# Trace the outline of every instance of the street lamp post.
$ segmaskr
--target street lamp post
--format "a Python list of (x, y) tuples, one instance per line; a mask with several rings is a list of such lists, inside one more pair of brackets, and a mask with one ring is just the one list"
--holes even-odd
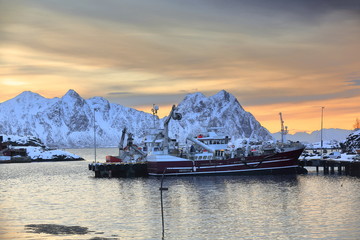
[(94, 108), (94, 120), (93, 118), (94, 124), (94, 154), (95, 164), (97, 160), (96, 159), (97, 154), (96, 151), (96, 120), (95, 115), (97, 114), (95, 114), (98, 109), (96, 108)]
[(323, 116), (324, 108), (326, 107), (321, 107), (321, 159), (323, 159)]

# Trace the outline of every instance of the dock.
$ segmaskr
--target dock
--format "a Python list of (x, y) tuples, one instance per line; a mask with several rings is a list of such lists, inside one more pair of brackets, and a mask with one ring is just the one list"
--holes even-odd
[(322, 170), (324, 175), (333, 174), (345, 175), (352, 176), (360, 177), (360, 158), (359, 160), (355, 159), (356, 160), (348, 159), (300, 159), (300, 162), (302, 166), (307, 167), (314, 167), (316, 168), (316, 172), (319, 173), (322, 168)]
[(98, 163), (90, 163), (89, 165), (89, 169), (90, 171), (94, 171), (96, 179), (97, 178), (101, 178), (122, 177), (126, 178), (137, 177), (147, 177), (148, 175), (147, 166), (146, 162), (128, 163), (122, 163), (124, 162), (116, 163), (107, 163), (109, 162), (102, 163), (96, 162)]

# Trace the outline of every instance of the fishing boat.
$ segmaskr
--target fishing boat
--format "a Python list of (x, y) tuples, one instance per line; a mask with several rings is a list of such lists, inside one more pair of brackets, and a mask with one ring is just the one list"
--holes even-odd
[[(302, 153), (305, 147), (300, 143), (283, 143), (273, 144), (269, 142), (261, 142), (256, 144), (251, 141), (251, 137), (240, 147), (235, 147), (231, 141), (230, 137), (220, 131), (223, 128), (215, 127), (209, 128), (205, 131), (194, 136), (188, 136), (186, 145), (181, 147), (176, 139), (171, 139), (168, 134), (169, 124), (170, 120), (181, 120), (182, 116), (174, 105), (169, 115), (164, 122), (164, 128), (160, 129), (152, 128), (148, 130), (148, 134), (139, 146), (133, 144), (133, 135), (128, 133), (126, 148), (124, 146), (126, 127), (123, 131), (119, 146), (119, 156), (107, 156), (105, 163), (93, 163), (89, 164), (89, 170), (95, 171), (95, 177), (135, 177), (169, 175), (213, 175), (236, 174), (283, 174), (306, 173), (306, 170), (300, 166), (298, 158)], [(157, 110), (155, 107), (153, 112), (155, 115)], [(288, 131), (283, 130), (284, 134)]]
[(181, 114), (175, 112), (176, 108), (174, 105), (170, 114), (164, 124), (164, 130), (160, 132), (157, 136), (163, 136), (162, 141), (156, 137), (146, 142), (147, 158), (147, 168), (148, 174), (153, 176), (162, 175), (213, 175), (236, 174), (276, 174), (299, 173), (305, 173), (306, 169), (300, 167), (298, 159), (305, 147), (300, 143), (296, 143), (286, 144), (282, 143), (274, 145), (267, 143), (263, 143), (254, 147), (248, 142), (242, 147), (235, 148), (235, 146), (231, 144), (229, 136), (217, 133), (214, 128), (210, 129), (206, 132), (192, 137), (187, 137), (187, 140), (193, 144), (188, 148), (175, 148), (178, 146), (168, 138), (168, 124), (171, 119), (177, 120), (181, 120)]

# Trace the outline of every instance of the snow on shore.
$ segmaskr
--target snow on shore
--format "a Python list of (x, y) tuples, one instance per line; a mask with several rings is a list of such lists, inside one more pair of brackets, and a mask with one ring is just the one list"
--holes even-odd
[[(66, 161), (79, 160), (83, 160), (83, 158), (79, 156), (62, 150), (58, 150), (50, 149), (43, 144), (40, 139), (34, 137), (28, 136), (4, 135), (2, 135), (3, 139), (2, 148), (3, 146), (4, 151), (10, 151), (12, 157), (8, 156), (0, 156), (0, 161), (11, 161), (12, 158), (28, 158), (32, 161)], [(26, 156), (16, 156), (18, 149), (26, 149)]]
[(26, 147), (27, 151), (27, 155), (33, 160), (78, 160), (82, 159), (81, 157), (71, 153), (61, 150), (44, 150), (43, 148), (39, 147)]

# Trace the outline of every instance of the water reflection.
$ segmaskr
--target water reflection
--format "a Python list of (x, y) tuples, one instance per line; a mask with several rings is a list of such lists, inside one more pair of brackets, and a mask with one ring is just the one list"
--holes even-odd
[[(297, 176), (232, 176), (166, 177), (163, 184), (170, 189), (164, 192), (165, 239), (321, 239), (357, 239), (360, 234), (360, 179), (343, 176), (326, 176), (309, 174)], [(160, 239), (162, 233), (160, 203), (160, 178), (114, 179), (95, 179), (92, 172), (87, 170), (87, 162), (76, 162), (7, 164), (0, 164), (0, 238), (7, 239), (90, 239), (96, 237), (127, 239)], [(50, 224), (87, 227), (90, 233), (83, 235), (61, 235), (38, 234), (26, 232), (25, 226), (31, 224)]]
[[(284, 212), (288, 207), (289, 192), (288, 189), (297, 185), (297, 176), (246, 176), (235, 177), (220, 176), (216, 177), (206, 177), (172, 178), (166, 179), (169, 192), (165, 203), (168, 222), (167, 229), (170, 235), (177, 234), (180, 228), (185, 232), (193, 232), (210, 235), (210, 233), (220, 239), (226, 236), (227, 240), (232, 237), (237, 238), (244, 236), (244, 232), (248, 232), (250, 237), (253, 234), (255, 229), (263, 229), (262, 222), (267, 224), (267, 231), (272, 226), (284, 220)], [(211, 228), (205, 227), (208, 223), (211, 223)], [(174, 229), (178, 229), (176, 232), (172, 233)]]

